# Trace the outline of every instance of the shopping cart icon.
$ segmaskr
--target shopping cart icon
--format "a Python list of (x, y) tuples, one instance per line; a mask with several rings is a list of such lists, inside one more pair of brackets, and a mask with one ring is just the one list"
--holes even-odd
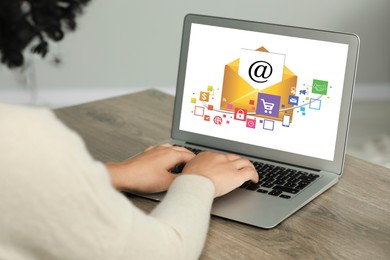
[(265, 113), (271, 114), (275, 104), (270, 102), (267, 102), (263, 99), (260, 100), (263, 102), (264, 112)]
[(262, 115), (270, 117), (275, 117), (276, 119), (279, 115), (279, 110), (281, 98), (281, 96), (274, 95), (263, 93), (258, 93), (258, 98), (257, 103), (256, 114)]

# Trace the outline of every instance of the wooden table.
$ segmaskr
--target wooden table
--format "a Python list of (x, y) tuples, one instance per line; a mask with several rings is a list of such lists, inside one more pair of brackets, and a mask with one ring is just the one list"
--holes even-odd
[[(390, 259), (390, 170), (347, 155), (344, 176), (338, 184), (297, 212), (275, 228), (270, 230), (266, 230), (215, 217), (212, 217), (207, 240), (201, 259)], [(103, 161), (121, 161), (141, 151), (146, 147), (168, 138), (170, 133), (174, 97), (155, 90), (148, 90), (142, 92), (56, 110), (55, 112), (59, 118), (83, 137), (92, 155), (97, 159)], [(156, 202), (129, 195), (130, 200), (139, 207), (148, 212), (155, 206)]]

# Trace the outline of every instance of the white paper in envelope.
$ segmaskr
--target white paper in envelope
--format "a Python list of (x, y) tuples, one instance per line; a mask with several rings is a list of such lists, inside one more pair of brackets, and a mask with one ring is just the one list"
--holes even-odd
[(253, 87), (259, 90), (261, 90), (282, 81), (285, 59), (285, 55), (281, 54), (272, 53), (245, 49), (241, 49), (239, 66), (238, 73), (241, 77), (245, 80)]

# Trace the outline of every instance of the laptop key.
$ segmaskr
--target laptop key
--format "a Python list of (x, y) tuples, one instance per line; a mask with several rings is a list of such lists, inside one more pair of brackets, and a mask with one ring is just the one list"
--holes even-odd
[(280, 190), (273, 190), (267, 194), (270, 194), (268, 195), (278, 196), (283, 192)]
[(274, 183), (274, 184), (279, 185), (284, 185), (286, 182), (284, 180), (280, 179), (278, 181), (277, 179)]
[(281, 194), (279, 197), (286, 199), (290, 199), (292, 197), (288, 195)]
[(262, 187), (269, 188), (273, 187), (275, 185), (272, 183), (265, 183), (261, 185)]
[(291, 188), (295, 187), (297, 184), (295, 183), (289, 182), (283, 185), (283, 186)]
[(239, 188), (245, 188), (249, 186), (252, 182), (251, 181), (247, 181), (243, 183)]
[(260, 187), (259, 186), (258, 184), (250, 184), (250, 185), (246, 187), (246, 189), (255, 191), (256, 190)]
[(296, 194), (300, 191), (297, 189), (291, 188), (283, 186), (278, 186), (278, 185), (272, 188), (275, 190), (277, 190), (293, 194)]

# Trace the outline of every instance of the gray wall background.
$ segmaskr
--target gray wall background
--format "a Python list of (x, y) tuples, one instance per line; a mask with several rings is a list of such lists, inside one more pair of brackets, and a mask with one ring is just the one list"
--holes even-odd
[[(167, 0), (163, 1), (153, 0), (134, 1), (124, 0), (93, 0), (79, 20), (79, 29), (68, 34), (63, 42), (52, 46), (52, 52), (44, 61), (37, 57), (28, 59), (33, 65), (31, 69), (40, 91), (62, 89), (112, 89), (119, 88), (130, 89), (136, 87), (174, 87), (176, 82), (183, 18), (188, 12), (250, 20), (356, 33), (361, 37), (361, 46), (357, 82), (357, 89), (379, 86), (390, 90), (390, 0), (330, 0), (326, 1), (306, 0), (240, 0)], [(0, 90), (23, 88), (24, 83), (19, 71), (10, 72), (4, 66), (0, 66)], [(54, 56), (62, 56), (63, 62), (58, 66), (53, 66), (52, 60)]]

